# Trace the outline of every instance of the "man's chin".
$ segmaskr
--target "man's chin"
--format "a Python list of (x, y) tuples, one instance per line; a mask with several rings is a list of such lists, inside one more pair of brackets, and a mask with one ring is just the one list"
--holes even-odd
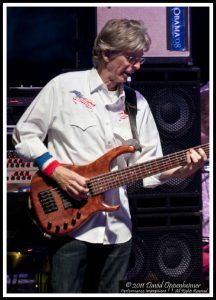
[(127, 82), (128, 78), (128, 75), (124, 73), (121, 77), (122, 79), (122, 83), (123, 83)]

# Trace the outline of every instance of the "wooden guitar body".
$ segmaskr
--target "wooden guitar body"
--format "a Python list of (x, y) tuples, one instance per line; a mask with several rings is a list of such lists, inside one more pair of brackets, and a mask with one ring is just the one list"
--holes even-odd
[[(71, 198), (67, 193), (62, 191), (53, 180), (49, 179), (39, 171), (33, 176), (31, 183), (31, 192), (30, 197), (36, 214), (43, 231), (51, 235), (60, 235), (67, 234), (81, 226), (84, 223), (94, 214), (100, 211), (111, 212), (117, 210), (120, 206), (109, 206), (103, 203), (103, 197), (102, 193), (96, 193), (96, 196), (92, 191), (92, 196), (89, 196), (87, 200), (78, 201)], [(87, 165), (81, 166), (64, 164), (64, 166), (72, 170), (85, 177), (91, 178), (103, 174), (110, 173), (110, 165), (114, 158), (123, 153), (130, 152), (134, 152), (135, 150), (133, 146), (124, 145), (116, 148), (110, 151), (95, 161)], [(99, 186), (100, 182), (98, 182)]]

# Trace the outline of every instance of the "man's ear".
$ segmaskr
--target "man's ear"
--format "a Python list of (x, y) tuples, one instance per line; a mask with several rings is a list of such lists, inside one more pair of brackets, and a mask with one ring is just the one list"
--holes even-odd
[(110, 58), (110, 51), (108, 50), (103, 50), (102, 52), (102, 56), (105, 62), (109, 62)]

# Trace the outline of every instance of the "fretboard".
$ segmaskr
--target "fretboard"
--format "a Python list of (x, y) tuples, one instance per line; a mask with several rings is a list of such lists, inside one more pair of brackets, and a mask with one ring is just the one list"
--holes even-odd
[[(118, 187), (129, 184), (144, 178), (151, 176), (178, 166), (183, 166), (187, 163), (186, 158), (186, 154), (189, 149), (185, 149), (187, 150), (182, 150), (156, 159), (150, 160), (140, 164), (136, 165), (120, 170), (98, 175), (98, 176), (91, 178), (91, 179), (88, 185), (90, 189), (90, 195), (93, 196)], [(208, 156), (209, 154), (209, 143), (200, 146), (192, 147), (196, 150), (202, 148)]]

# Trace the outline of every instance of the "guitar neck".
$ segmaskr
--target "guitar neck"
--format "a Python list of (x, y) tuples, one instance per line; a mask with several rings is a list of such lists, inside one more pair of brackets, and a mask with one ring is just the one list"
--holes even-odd
[[(97, 195), (109, 190), (134, 182), (170, 169), (176, 167), (185, 165), (187, 163), (186, 158), (186, 154), (189, 149), (181, 151), (164, 156), (160, 158), (155, 159), (133, 166), (120, 170), (107, 173), (91, 178), (91, 179), (88, 185), (89, 187), (91, 196)], [(202, 148), (206, 153), (208, 157), (209, 153), (209, 144), (199, 145), (201, 146), (192, 147), (196, 150)]]

